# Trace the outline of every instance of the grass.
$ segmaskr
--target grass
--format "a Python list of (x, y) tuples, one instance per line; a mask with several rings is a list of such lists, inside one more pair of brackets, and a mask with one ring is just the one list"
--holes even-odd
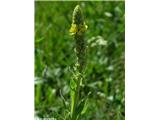
[(125, 108), (124, 104), (125, 100), (124, 89), (125, 91), (124, 80), (125, 73), (124, 66), (124, 56), (125, 48), (124, 44), (125, 40), (124, 35), (125, 31), (124, 20), (124, 2), (66, 2), (62, 1), (58, 2), (48, 2), (36, 1), (35, 4), (35, 117), (46, 118), (55, 118), (58, 120), (63, 120), (68, 113), (68, 110), (64, 107), (68, 108), (71, 102), (70, 97), (70, 82), (72, 74), (72, 69), (74, 66), (76, 60), (76, 56), (74, 52), (75, 43), (73, 39), (69, 34), (69, 30), (71, 26), (72, 20), (72, 13), (74, 8), (78, 3), (81, 7), (84, 15), (85, 21), (88, 26), (88, 28), (85, 34), (85, 39), (88, 45), (86, 70), (85, 75), (85, 79), (84, 83), (85, 85), (81, 91), (81, 96), (87, 95), (89, 90), (91, 93), (87, 101), (87, 108), (82, 116), (81, 120), (124, 120), (125, 114), (124, 112)]

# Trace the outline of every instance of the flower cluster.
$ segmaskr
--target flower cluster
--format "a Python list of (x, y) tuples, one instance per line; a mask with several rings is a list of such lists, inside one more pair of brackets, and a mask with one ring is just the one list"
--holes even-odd
[(85, 67), (85, 63), (86, 59), (85, 61), (86, 51), (86, 41), (84, 39), (84, 34), (87, 29), (87, 25), (85, 24), (83, 15), (81, 9), (79, 5), (77, 5), (74, 10), (73, 13), (73, 15), (71, 27), (69, 31), (70, 31), (71, 35), (73, 35), (76, 43), (75, 50), (77, 57), (77, 61), (76, 66), (80, 73), (83, 72), (83, 71)]

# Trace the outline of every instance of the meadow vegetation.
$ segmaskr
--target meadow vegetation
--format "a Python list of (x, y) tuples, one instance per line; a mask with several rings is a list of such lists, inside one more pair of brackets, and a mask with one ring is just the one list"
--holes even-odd
[(87, 44), (86, 64), (85, 73), (85, 79), (82, 86), (81, 93), (82, 96), (87, 96), (88, 92), (91, 92), (88, 96), (86, 108), (84, 111), (86, 113), (82, 115), (80, 120), (124, 120), (125, 114), (125, 68), (124, 70), (125, 59), (125, 3), (121, 1), (121, 2), (112, 1), (94, 2), (95, 1), (87, 2), (79, 2), (49, 1), (51, 2), (43, 1), (36, 1), (35, 4), (35, 117), (44, 118), (54, 118), (57, 120), (68, 120), (67, 116), (69, 112), (68, 108), (70, 107), (71, 101), (70, 91), (71, 92), (70, 86), (71, 76), (73, 76), (73, 70), (76, 60), (76, 55), (74, 51), (75, 45), (75, 41), (71, 35), (70, 36), (69, 30), (71, 27), (73, 10), (78, 3), (83, 11), (85, 22), (88, 27), (87, 31), (85, 33), (85, 40)]

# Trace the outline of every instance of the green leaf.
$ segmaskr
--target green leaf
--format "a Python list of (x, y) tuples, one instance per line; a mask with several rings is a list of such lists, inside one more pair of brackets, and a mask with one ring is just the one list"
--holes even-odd
[(75, 101), (74, 102), (75, 96), (75, 91), (71, 90), (71, 102), (72, 100), (71, 105), (71, 114), (72, 114)]
[(79, 104), (77, 108), (77, 110), (76, 110), (78, 115), (81, 114), (82, 111), (84, 107), (85, 103), (86, 100), (84, 99), (82, 99)]
[(88, 97), (90, 96), (91, 92), (89, 92), (85, 98), (84, 97), (85, 103), (81, 112), (81, 114), (85, 114), (88, 108)]
[(88, 99), (86, 99), (85, 104), (81, 113), (82, 115), (85, 114), (88, 108)]
[(39, 38), (34, 40), (36, 41), (34, 42), (39, 43), (41, 42), (45, 39), (43, 38)]
[(80, 102), (77, 108), (76, 107), (77, 111), (76, 109), (78, 115), (84, 114), (87, 110), (88, 106), (87, 103), (88, 105), (87, 100), (88, 102), (88, 98), (91, 93), (90, 91), (87, 95), (87, 96), (84, 97)]
[(72, 90), (76, 90), (75, 89), (77, 86), (76, 82), (74, 81), (76, 80), (71, 79), (70, 82), (70, 87)]
[(66, 101), (62, 94), (61, 89), (60, 91), (60, 95), (63, 102), (64, 107), (66, 108), (64, 109), (67, 109), (67, 105), (65, 101)]

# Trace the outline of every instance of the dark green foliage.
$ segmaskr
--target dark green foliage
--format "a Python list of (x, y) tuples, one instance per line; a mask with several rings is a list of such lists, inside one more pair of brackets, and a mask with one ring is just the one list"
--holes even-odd
[[(83, 84), (82, 82), (81, 96), (87, 95), (89, 90), (91, 93), (86, 103), (87, 105), (85, 112), (85, 114), (81, 114), (82, 120), (124, 120), (125, 113), (124, 100), (124, 77), (125, 73), (124, 66), (124, 56), (125, 48), (124, 44), (125, 40), (124, 36), (125, 30), (125, 15), (124, 2), (64, 2), (35, 2), (35, 111), (35, 115), (42, 118), (57, 118), (57, 120), (63, 120), (69, 118), (69, 110), (65, 109), (65, 105), (69, 106), (70, 101), (70, 82), (72, 74), (72, 69), (74, 65), (76, 60), (76, 56), (74, 52), (75, 43), (69, 33), (70, 26), (72, 22), (72, 14), (74, 7), (78, 4), (81, 6), (84, 16), (85, 21), (88, 26), (85, 36), (88, 45), (87, 52), (87, 62), (85, 80)], [(74, 83), (71, 83), (72, 84), (74, 87)]]

